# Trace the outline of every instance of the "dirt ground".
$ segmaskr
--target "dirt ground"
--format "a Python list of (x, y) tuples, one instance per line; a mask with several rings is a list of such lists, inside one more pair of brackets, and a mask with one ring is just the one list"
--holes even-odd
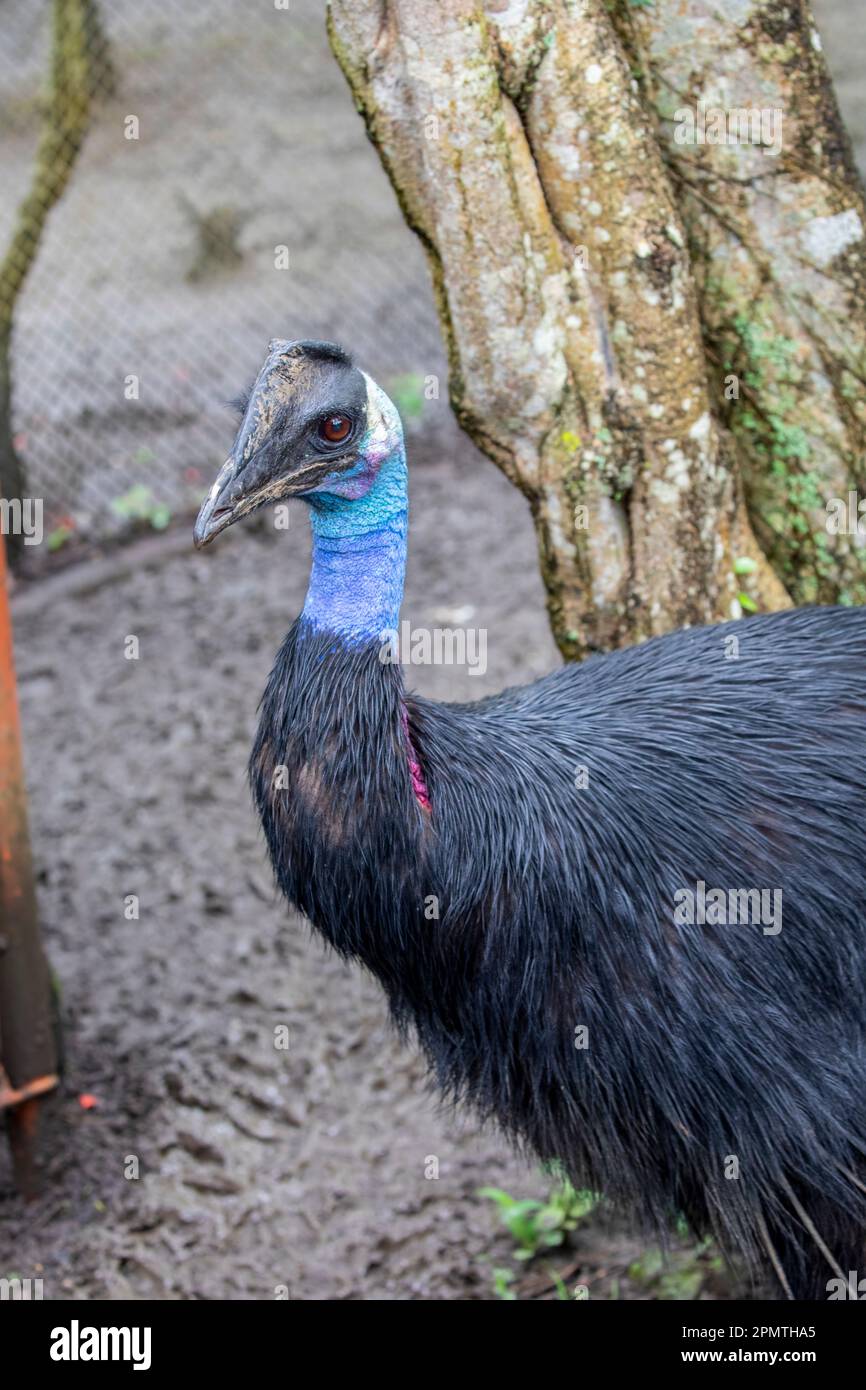
[[(41, 581), (16, 593), (14, 609), (32, 824), (45, 938), (62, 993), (67, 1072), (45, 1120), (43, 1194), (29, 1207), (13, 1192), (6, 1151), (0, 1145), (0, 1275), (40, 1276), (51, 1299), (270, 1299), (284, 1285), (295, 1299), (492, 1299), (494, 1268), (516, 1268), (512, 1240), (477, 1189), (490, 1184), (521, 1196), (542, 1196), (549, 1181), (493, 1133), (479, 1133), (471, 1117), (444, 1113), (427, 1089), (421, 1060), (394, 1043), (378, 987), (331, 957), (275, 896), (244, 778), (256, 707), (276, 647), (303, 600), (308, 558), (307, 523), (299, 506), (288, 534), (275, 534), (267, 524), (231, 532), (211, 552), (195, 556), (182, 531)], [(412, 450), (413, 525), (404, 615), (421, 624), (468, 623), (488, 630), (488, 670), (481, 679), (444, 667), (414, 668), (411, 682), (434, 698), (470, 699), (536, 676), (555, 664), (525, 504), (492, 467), (463, 443), (446, 458), (419, 439)], [(535, 1261), (520, 1285), (525, 1297), (552, 1297), (550, 1264), (597, 1297), (730, 1296), (735, 1287), (705, 1256), (670, 1291), (641, 1240), (593, 1219), (580, 1229), (567, 1258)], [(864, 42), (848, 4), (814, 4), (856, 135), (866, 120), (859, 84)], [(139, 920), (126, 920), (125, 901), (134, 893), (140, 902)], [(288, 1026), (289, 1050), (274, 1048), (274, 1029)], [(139, 659), (124, 657), (128, 636), (139, 638)], [(425, 1177), (431, 1155), (439, 1160), (439, 1179)]]
[[(67, 1072), (46, 1131), (43, 1196), (29, 1209), (12, 1193), (5, 1152), (0, 1154), (0, 1271), (43, 1278), (46, 1298), (270, 1298), (282, 1284), (298, 1299), (443, 1299), (492, 1297), (492, 1268), (511, 1266), (512, 1241), (477, 1188), (490, 1183), (522, 1197), (545, 1194), (548, 1180), (467, 1118), (442, 1113), (428, 1092), (421, 1060), (394, 1043), (378, 987), (333, 959), (275, 896), (243, 773), (258, 700), (276, 646), (303, 599), (309, 550), (301, 504), (288, 533), (238, 528), (209, 552), (196, 556), (181, 533), (110, 561), (64, 572), (21, 593), (15, 603), (21, 690), (42, 918), (51, 961), (62, 986)], [(487, 462), (424, 460), (413, 463), (414, 520), (405, 610), (419, 624), (471, 623), (488, 630), (488, 670), (482, 678), (447, 667), (412, 668), (413, 684), (433, 696), (468, 699), (541, 673), (555, 663), (523, 501)], [(609, 1286), (641, 1252), (641, 1242), (606, 1233), (594, 1222), (566, 1263), (573, 1278)], [(549, 1289), (544, 1262), (530, 1273), (532, 1288)], [(273, 1046), (278, 1025), (289, 1027), (289, 1050)], [(139, 920), (125, 920), (129, 894), (140, 899)], [(138, 637), (139, 659), (124, 657), (128, 636)], [(424, 1176), (431, 1156), (439, 1160), (439, 1179)], [(96, 1096), (96, 1108), (82, 1109), (80, 1095)]]

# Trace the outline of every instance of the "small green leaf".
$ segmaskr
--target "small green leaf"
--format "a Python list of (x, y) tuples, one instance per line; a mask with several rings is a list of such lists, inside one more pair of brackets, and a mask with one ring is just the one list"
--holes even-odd
[(390, 393), (401, 415), (407, 419), (415, 419), (423, 413), (425, 400), (424, 388), (425, 384), (424, 377), (418, 373), (407, 373), (393, 379), (390, 384)]
[(492, 1187), (485, 1187), (478, 1190), (478, 1196), (490, 1199), (505, 1209), (515, 1204), (516, 1200), (503, 1190)]
[(46, 540), (47, 547), (50, 552), (58, 551), (74, 533), (71, 527), (65, 525), (61, 525), (50, 532)]

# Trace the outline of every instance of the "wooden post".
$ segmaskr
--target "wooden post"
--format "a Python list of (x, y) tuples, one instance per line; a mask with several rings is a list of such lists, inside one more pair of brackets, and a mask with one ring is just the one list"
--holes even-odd
[(11, 622), (8, 600), (4, 536), (0, 533), (0, 1111), (5, 1109), (17, 1180), (24, 1195), (33, 1195), (36, 1126), (39, 1098), (57, 1084), (57, 1054), (53, 1020), (51, 978), (40, 940), (27, 818)]

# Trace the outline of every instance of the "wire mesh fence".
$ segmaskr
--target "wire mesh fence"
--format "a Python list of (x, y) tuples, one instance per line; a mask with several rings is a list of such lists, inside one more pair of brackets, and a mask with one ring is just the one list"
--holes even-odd
[(0, 148), (4, 173), (0, 221), (0, 466), (4, 495), (42, 498), (46, 543), (55, 550), (77, 537), (99, 538), (138, 523), (159, 527), (196, 505), (230, 439), (233, 424), (225, 404), (254, 376), (270, 337), (324, 337), (346, 345), (430, 427), (452, 430), (444, 398), (429, 404), (413, 385), (421, 375), (445, 375), (444, 355), (423, 253), (405, 224), (326, 42), (323, 0), (273, 0), (242, 6), (227, 0), (0, 0)]

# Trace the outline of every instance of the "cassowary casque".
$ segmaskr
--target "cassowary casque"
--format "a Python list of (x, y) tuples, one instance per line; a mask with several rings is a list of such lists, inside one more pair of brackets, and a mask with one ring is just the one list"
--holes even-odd
[(245, 403), (238, 439), (195, 523), (198, 546), (262, 504), (299, 496), (310, 505), (314, 552), (306, 603), (280, 649), (263, 698), (249, 774), (280, 888), (341, 955), (361, 960), (382, 982), (399, 1028), (414, 1030), (444, 1093), (497, 1120), (507, 1133), (643, 1222), (663, 1230), (677, 1214), (775, 1277), (788, 1297), (826, 1298), (827, 1280), (862, 1266), (866, 1222), (866, 615), (859, 609), (804, 609), (678, 633), (559, 670), (533, 684), (469, 705), (438, 704), (409, 693), (382, 637), (398, 627), (407, 541), (407, 469), (400, 419), (388, 396), (334, 344), (276, 340)]

